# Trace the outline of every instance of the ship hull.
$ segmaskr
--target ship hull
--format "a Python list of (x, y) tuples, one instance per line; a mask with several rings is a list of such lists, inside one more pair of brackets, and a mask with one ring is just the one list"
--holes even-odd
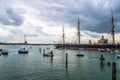
[(110, 50), (117, 50), (115, 49), (120, 50), (120, 44), (115, 45), (117, 44), (106, 44), (102, 45), (94, 44), (93, 45), (87, 44), (79, 44), (81, 45), (75, 44), (57, 44), (55, 45), (57, 49), (61, 49), (59, 48), (66, 49), (71, 49), (82, 50), (80, 49), (85, 50), (97, 50), (101, 49), (105, 50), (109, 49)]

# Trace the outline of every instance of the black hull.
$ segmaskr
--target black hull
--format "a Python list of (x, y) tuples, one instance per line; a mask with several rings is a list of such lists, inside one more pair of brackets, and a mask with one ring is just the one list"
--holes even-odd
[(44, 57), (53, 57), (55, 55), (47, 54), (43, 54)]
[(0, 53), (3, 55), (8, 55), (8, 52), (4, 53)]
[(19, 54), (28, 54), (28, 51), (18, 51)]
[(72, 49), (77, 48), (94, 48), (105, 49), (109, 48), (110, 49), (120, 49), (120, 44), (115, 45), (117, 44), (106, 44), (102, 45), (94, 44), (93, 45), (87, 44), (79, 44), (81, 45), (75, 44), (56, 44), (55, 47), (59, 49), (62, 48), (68, 48), (66, 49), (74, 48)]
[(4, 49), (0, 49), (0, 53), (2, 50)]

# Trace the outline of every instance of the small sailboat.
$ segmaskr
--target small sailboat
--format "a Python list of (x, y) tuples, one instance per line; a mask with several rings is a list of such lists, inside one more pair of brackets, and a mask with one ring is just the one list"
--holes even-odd
[(4, 49), (0, 49), (0, 57), (1, 55), (1, 51)]
[(120, 59), (120, 55), (117, 55), (117, 59)]
[(18, 50), (18, 53), (21, 54), (27, 54), (28, 52), (29, 51), (24, 48), (20, 48), (22, 49)]
[(3, 55), (8, 55), (8, 51), (6, 50), (2, 50), (1, 53)]
[(2, 50), (4, 49), (0, 49), (0, 53)]
[(78, 53), (80, 54), (76, 54), (77, 57), (84, 57), (84, 54)]
[(28, 54), (28, 50), (27, 50), (25, 45), (27, 44), (26, 37), (26, 35), (24, 35), (24, 45), (25, 43), (24, 48), (20, 48), (20, 50), (18, 50), (18, 53), (21, 54)]
[(53, 56), (53, 51), (49, 51), (51, 52), (45, 54), (44, 52), (43, 56), (46, 57), (53, 57), (54, 55)]

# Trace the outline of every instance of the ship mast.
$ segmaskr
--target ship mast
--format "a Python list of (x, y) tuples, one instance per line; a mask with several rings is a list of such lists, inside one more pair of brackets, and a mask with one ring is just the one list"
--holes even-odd
[(113, 43), (112, 41), (113, 45), (115, 42), (115, 32), (114, 27), (115, 29), (114, 23), (113, 12), (111, 10), (112, 16), (112, 30), (111, 31), (112, 35), (112, 39)]
[(80, 20), (78, 16), (78, 34), (77, 32), (78, 38), (78, 42), (80, 45)]
[(65, 38), (64, 27), (64, 23), (63, 26), (63, 35), (62, 33), (63, 40), (63, 44), (65, 44)]

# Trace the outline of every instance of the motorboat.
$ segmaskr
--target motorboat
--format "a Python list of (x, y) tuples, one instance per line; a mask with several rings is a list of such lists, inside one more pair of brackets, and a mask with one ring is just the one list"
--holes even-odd
[(44, 53), (43, 56), (46, 57), (53, 57), (54, 55), (53, 56), (53, 51), (48, 52), (50, 53)]
[(2, 50), (1, 53), (3, 55), (8, 55), (8, 51), (6, 50)]
[(78, 57), (84, 57), (84, 54), (79, 54), (81, 53), (75, 55)]
[(2, 50), (4, 49), (0, 49), (0, 53)]
[(29, 51), (24, 48), (20, 48), (22, 49), (18, 50), (18, 53), (21, 54), (27, 54), (28, 52)]
[(120, 59), (120, 55), (116, 55), (118, 56), (116, 57)]

